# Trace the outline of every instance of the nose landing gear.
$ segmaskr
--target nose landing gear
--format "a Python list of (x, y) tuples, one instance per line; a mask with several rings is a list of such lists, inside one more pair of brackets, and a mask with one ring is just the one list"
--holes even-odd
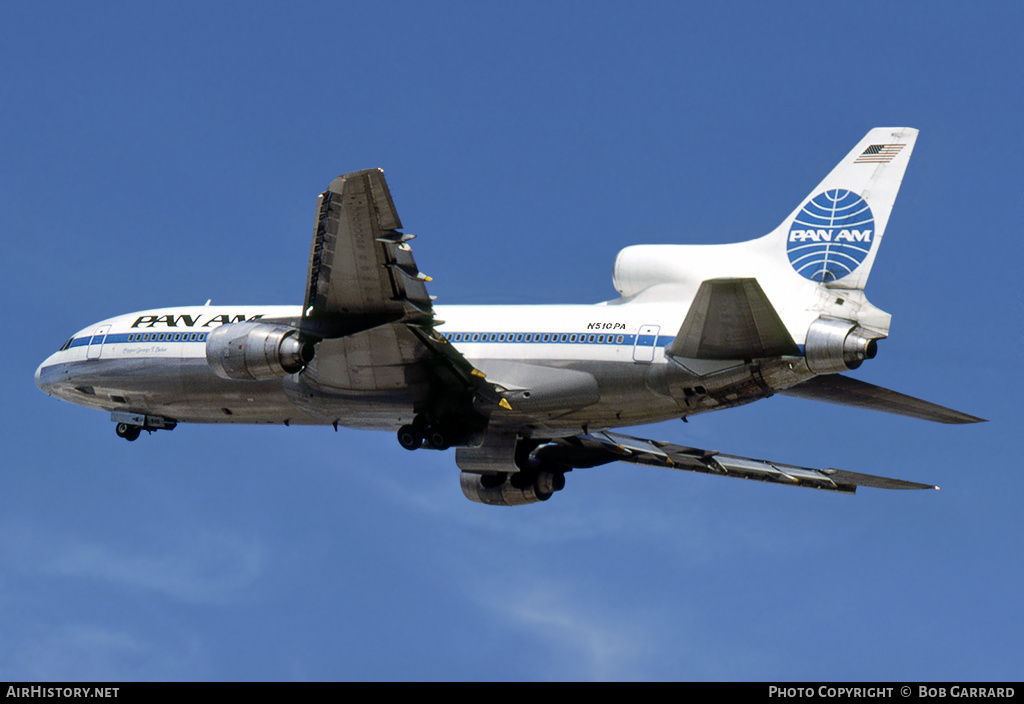
[(115, 432), (118, 436), (128, 441), (135, 441), (140, 435), (142, 430), (149, 432), (162, 429), (167, 430), (173, 430), (178, 425), (176, 421), (157, 416), (122, 412), (115, 411), (111, 413), (111, 419), (116, 423)]

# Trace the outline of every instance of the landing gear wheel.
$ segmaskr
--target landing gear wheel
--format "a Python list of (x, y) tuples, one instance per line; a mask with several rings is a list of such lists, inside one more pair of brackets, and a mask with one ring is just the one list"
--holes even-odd
[(130, 441), (135, 441), (140, 435), (142, 429), (138, 426), (121, 422), (116, 424), (115, 431), (118, 436)]
[(426, 440), (433, 449), (441, 450), (445, 450), (449, 448), (451, 443), (447, 432), (441, 428), (434, 427), (429, 429), (426, 434)]
[(424, 440), (422, 432), (412, 425), (402, 425), (397, 434), (398, 441), (403, 448), (410, 451), (418, 449), (422, 446)]

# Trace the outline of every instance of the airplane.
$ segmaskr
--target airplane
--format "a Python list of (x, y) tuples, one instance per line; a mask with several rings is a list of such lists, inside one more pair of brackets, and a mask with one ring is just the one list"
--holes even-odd
[(473, 502), (509, 506), (545, 501), (565, 486), (565, 473), (618, 461), (849, 493), (859, 488), (934, 489), (932, 485), (830, 468), (815, 469), (624, 435), (616, 429), (722, 410), (780, 394), (952, 424), (975, 423), (982, 419), (843, 375), (876, 356), (878, 341), (888, 336), (891, 316), (868, 302), (864, 290), (919, 131), (911, 128), (874, 128), (768, 235), (745, 242), (713, 245), (640, 245), (624, 248), (615, 259), (613, 281), (620, 298), (593, 305), (435, 306), (414, 257), (380, 168), (339, 175), (318, 198), (304, 302), (301, 306), (182, 306), (135, 312), (103, 320), (79, 331), (36, 369), (35, 382), (48, 395), (110, 413), (118, 436), (133, 442), (143, 431), (172, 430), (178, 423), (315, 424), (392, 431), (406, 450), (454, 448), (463, 494)]

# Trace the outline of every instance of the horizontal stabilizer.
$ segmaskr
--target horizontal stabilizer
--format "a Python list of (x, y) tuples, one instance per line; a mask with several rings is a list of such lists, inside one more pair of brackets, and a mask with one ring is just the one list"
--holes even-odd
[(703, 281), (674, 341), (666, 350), (666, 354), (675, 357), (697, 359), (747, 359), (799, 354), (799, 349), (755, 278), (720, 278)]
[(836, 374), (815, 377), (778, 393), (784, 395), (871, 410), (949, 424), (961, 424), (986, 422), (979, 418), (852, 378)]

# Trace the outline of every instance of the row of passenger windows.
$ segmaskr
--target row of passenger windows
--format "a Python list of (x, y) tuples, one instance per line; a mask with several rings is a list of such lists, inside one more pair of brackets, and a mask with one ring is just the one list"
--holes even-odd
[(134, 333), (128, 335), (127, 342), (164, 341), (170, 342), (187, 341), (204, 341), (207, 333), (193, 333)]
[(447, 336), (451, 342), (546, 342), (612, 344), (624, 344), (624, 335), (587, 334), (515, 333), (453, 333)]
[[(447, 336), (451, 342), (521, 342), (611, 344), (623, 344), (625, 339), (623, 335), (553, 333), (452, 333)], [(127, 336), (127, 342), (181, 342), (204, 341), (207, 333), (132, 333)], [(72, 346), (73, 337), (60, 350), (65, 350)]]
[(208, 333), (202, 332), (194, 332), (190, 333), (131, 333), (126, 335), (122, 333), (114, 334), (85, 336), (80, 338), (70, 338), (58, 351), (64, 351), (72, 347), (103, 343), (134, 342), (201, 342), (205, 340)]

